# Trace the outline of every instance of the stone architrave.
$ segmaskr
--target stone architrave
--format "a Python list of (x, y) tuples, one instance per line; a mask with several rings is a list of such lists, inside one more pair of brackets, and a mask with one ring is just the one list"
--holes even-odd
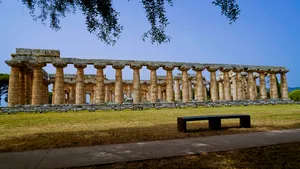
[(235, 78), (236, 82), (236, 88), (237, 100), (243, 100), (243, 91), (242, 80), (242, 76), (241, 72), (244, 70), (241, 68), (234, 68), (233, 70), (236, 74), (236, 80)]
[(276, 80), (276, 73), (278, 73), (278, 71), (276, 70), (271, 70), (270, 73), (270, 95), (271, 99), (278, 99), (278, 92)]
[(19, 104), (19, 81), (20, 67), (24, 65), (21, 62), (17, 61), (6, 61), (7, 65), (9, 65), (11, 68), (9, 80), (8, 93), (8, 107), (14, 107), (14, 106)]
[(188, 73), (188, 69), (189, 71), (191, 67), (187, 65), (182, 65), (184, 66), (180, 66), (179, 69), (181, 72), (182, 70), (182, 101), (183, 103), (187, 103), (189, 100), (189, 84)]
[(172, 65), (165, 65), (163, 69), (166, 70), (166, 94), (165, 92), (166, 97), (166, 101), (169, 102), (174, 102), (174, 93), (173, 80), (173, 76), (172, 71), (174, 70), (174, 66)]
[(25, 95), (26, 97), (25, 92), (25, 72), (24, 68), (22, 68), (20, 69), (19, 78), (19, 94), (20, 92), (19, 97), (19, 103), (20, 105), (24, 105), (25, 103)]
[(205, 94), (204, 87), (205, 87), (203, 82), (203, 78), (202, 71), (206, 68), (203, 66), (197, 66), (192, 68), (194, 69), (192, 70), (196, 71), (196, 79), (195, 92), (194, 96), (195, 94), (195, 100), (199, 101), (201, 102), (205, 100)]
[(84, 80), (84, 68), (88, 67), (87, 66), (87, 64), (83, 63), (76, 63), (75, 62), (74, 67), (77, 68), (76, 81), (76, 91), (75, 104), (85, 104), (86, 102), (86, 94)]
[(255, 85), (254, 78), (253, 74), (254, 70), (250, 69), (247, 70), (248, 76), (248, 81), (247, 79), (248, 83), (249, 98), (250, 100), (254, 100), (256, 99), (255, 90)]
[(263, 100), (267, 99), (267, 93), (266, 86), (265, 77), (267, 72), (266, 71), (268, 70), (260, 70), (262, 69), (258, 70), (259, 74), (259, 78), (260, 84), (259, 88), (261, 89), (259, 89), (260, 95), (260, 99), (264, 99)]
[(133, 99), (133, 104), (137, 104), (140, 103), (141, 99), (141, 92), (140, 75), (140, 70), (142, 67), (142, 65), (137, 64), (133, 64), (129, 67), (132, 69), (133, 69), (133, 96), (132, 95)]
[(281, 87), (280, 85), (281, 89), (281, 98), (287, 100), (285, 99), (289, 99), (288, 94), (288, 87), (287, 82), (286, 73), (290, 71), (288, 70), (281, 70), (280, 73)]
[(44, 99), (42, 93), (44, 92), (43, 87), (43, 71), (42, 67), (46, 66), (46, 63), (35, 61), (37, 62), (32, 62), (33, 68), (34, 68), (33, 77), (32, 94), (32, 105), (42, 105), (44, 101)]
[(96, 83), (94, 95), (95, 99), (93, 100), (95, 100), (95, 104), (100, 104), (105, 102), (105, 88), (104, 79), (105, 81), (104, 76), (104, 70), (102, 70), (106, 68), (106, 65), (103, 63), (98, 63), (98, 62), (94, 64), (94, 66), (97, 70)]
[(65, 100), (64, 83), (64, 71), (63, 69), (68, 66), (67, 65), (64, 61), (60, 60), (57, 60), (52, 63), (55, 68), (56, 66), (55, 83), (56, 84), (55, 87), (54, 104), (64, 104)]
[(157, 78), (156, 71), (159, 67), (159, 65), (153, 64), (152, 65), (148, 65), (147, 68), (148, 69), (150, 70), (150, 89), (151, 93), (150, 102), (154, 103), (157, 102), (158, 97), (158, 93)]
[(181, 100), (180, 87), (180, 81), (179, 77), (175, 77), (175, 90), (174, 88), (175, 92), (175, 101), (180, 101)]
[(230, 82), (229, 71), (233, 70), (231, 69), (233, 68), (222, 68), (221, 70), (223, 73), (223, 78), (224, 94), (224, 99), (227, 101), (231, 101), (232, 97), (231, 99), (231, 89)]
[(216, 67), (210, 67), (207, 69), (210, 73), (210, 89), (211, 101), (215, 102), (216, 101), (218, 100), (218, 90), (216, 78), (216, 71), (219, 69)]
[(223, 83), (223, 79), (219, 79), (218, 83), (219, 89), (219, 100), (225, 100), (224, 87)]
[(122, 70), (124, 67), (124, 65), (120, 64), (114, 64), (113, 67), (115, 70), (115, 95), (114, 97), (115, 103), (122, 104), (124, 100), (123, 85), (122, 74)]

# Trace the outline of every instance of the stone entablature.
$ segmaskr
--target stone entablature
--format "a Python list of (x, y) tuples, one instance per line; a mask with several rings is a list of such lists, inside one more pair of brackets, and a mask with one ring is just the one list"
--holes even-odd
[[(280, 74), (281, 83), (282, 99), (288, 99), (286, 74), (288, 71), (285, 67), (279, 66), (265, 66), (226, 64), (193, 63), (179, 62), (151, 61), (123, 60), (93, 59), (65, 58), (60, 57), (60, 51), (56, 50), (16, 48), (16, 53), (11, 55), (12, 59), (5, 62), (11, 67), (11, 73), (9, 89), (9, 106), (13, 106), (19, 104), (28, 104), (39, 105), (48, 103), (47, 97), (49, 84), (53, 84), (53, 93), (52, 104), (86, 104), (86, 93), (90, 94), (90, 103), (94, 103), (98, 104), (106, 102), (114, 101), (119, 104), (123, 103), (126, 94), (126, 99), (132, 99), (134, 104), (144, 101), (149, 101), (153, 103), (163, 100), (168, 102), (181, 101), (185, 103), (192, 101), (205, 101), (209, 99), (214, 102), (219, 101), (245, 100), (267, 99), (265, 76), (270, 76), (270, 91), (271, 99), (278, 99), (276, 80), (276, 74)], [(133, 71), (133, 80), (124, 80), (122, 73), (124, 67), (129, 66)], [(140, 71), (143, 66), (147, 68), (150, 74), (150, 80), (140, 80)], [(115, 79), (107, 79), (104, 73), (107, 66), (111, 66), (115, 72)], [(73, 63), (74, 68), (77, 69), (77, 74), (64, 74), (64, 68)], [(56, 74), (49, 74), (42, 69), (48, 64), (52, 64), (56, 69)], [(93, 65), (97, 72), (96, 74), (85, 74), (84, 72), (87, 65)], [(166, 73), (166, 75), (157, 75), (157, 70), (161, 67)], [(201, 73), (206, 70), (210, 75), (209, 82)], [(174, 68), (180, 71), (177, 75), (173, 75)], [(261, 92), (257, 93), (257, 80), (258, 78), (260, 91)], [(207, 94), (208, 89), (210, 91), (210, 99)]]

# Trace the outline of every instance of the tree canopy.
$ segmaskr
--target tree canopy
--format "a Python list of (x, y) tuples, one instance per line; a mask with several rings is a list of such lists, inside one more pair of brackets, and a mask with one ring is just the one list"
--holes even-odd
[[(65, 15), (79, 11), (85, 16), (85, 23), (89, 32), (96, 35), (100, 40), (108, 45), (113, 45), (120, 36), (123, 29), (123, 26), (119, 24), (118, 17), (120, 14), (113, 6), (112, 0), (20, 0), (30, 10), (30, 14), (34, 20), (39, 20), (44, 24), (49, 18), (50, 22), (50, 27), (56, 31), (60, 29), (60, 19), (67, 16)], [(169, 42), (171, 37), (167, 35), (165, 29), (170, 23), (166, 15), (166, 10), (165, 8), (166, 4), (172, 6), (175, 0), (140, 0), (145, 10), (147, 20), (150, 24), (150, 30), (146, 31), (142, 36), (142, 40), (150, 39), (150, 42), (159, 44)], [(229, 21), (229, 23), (235, 22), (238, 18), (240, 11), (239, 7), (235, 0), (213, 0), (212, 4), (221, 8), (221, 14), (225, 16)]]
[[(8, 88), (9, 80), (9, 74), (0, 74), (0, 106), (1, 104), (1, 100), (3, 95), (5, 95), (7, 99)], [(7, 100), (6, 98), (5, 100)]]

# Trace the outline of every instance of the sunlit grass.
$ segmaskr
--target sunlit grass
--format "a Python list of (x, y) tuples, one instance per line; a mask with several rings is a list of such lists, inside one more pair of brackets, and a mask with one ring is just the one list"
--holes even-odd
[[(300, 128), (300, 105), (271, 105), (269, 106), (223, 107), (215, 108), (207, 108), (163, 109), (159, 110), (153, 109), (141, 111), (133, 111), (129, 110), (117, 111), (102, 111), (90, 112), (86, 111), (61, 113), (54, 112), (42, 114), (36, 113), (21, 113), (8, 115), (4, 114), (0, 115), (0, 151), (20, 151), (38, 149), (68, 147), (106, 144), (123, 143), (143, 141), (171, 139), (203, 136), (225, 134), (229, 134), (258, 131), (263, 131), (277, 129)], [(208, 126), (206, 121), (198, 122), (194, 122), (187, 125), (190, 130), (201, 129), (195, 132), (181, 133), (177, 132), (177, 122), (176, 118), (180, 116), (207, 115), (213, 114), (250, 114), (251, 118), (252, 128), (248, 129), (238, 128), (229, 128), (225, 130), (211, 131), (207, 129)], [(221, 126), (238, 126), (238, 120), (223, 120)]]

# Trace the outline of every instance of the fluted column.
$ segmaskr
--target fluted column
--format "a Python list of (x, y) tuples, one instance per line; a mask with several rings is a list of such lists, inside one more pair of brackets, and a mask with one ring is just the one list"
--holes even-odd
[(30, 71), (28, 69), (24, 70), (25, 72), (25, 104), (30, 104), (31, 100), (30, 99), (31, 88), (31, 84), (30, 79), (31, 81), (30, 76)]
[(94, 98), (94, 92), (92, 90), (90, 93), (90, 104), (94, 104), (93, 100)]
[(156, 71), (159, 67), (158, 65), (150, 65), (146, 67), (150, 70), (150, 85), (151, 95), (150, 102), (154, 103), (157, 102), (158, 96), (157, 78)]
[(44, 63), (36, 62), (34, 63), (33, 64), (34, 70), (33, 77), (32, 94), (32, 105), (39, 105), (43, 104), (43, 95), (41, 93), (45, 92), (43, 90), (43, 71), (42, 67), (46, 66), (46, 64)]
[(277, 71), (273, 70), (275, 71), (271, 70), (270, 73), (270, 95), (271, 99), (278, 99), (278, 92), (276, 80), (276, 75)]
[(265, 70), (260, 70), (258, 71), (259, 73), (260, 89), (259, 91), (260, 93), (260, 99), (267, 99), (267, 93), (265, 79), (266, 74)]
[(119, 64), (114, 64), (116, 65), (113, 65), (114, 70), (115, 68), (115, 94), (114, 98), (116, 103), (121, 104), (122, 104), (124, 100), (123, 85), (122, 74), (122, 70), (124, 67), (124, 65)]
[(227, 68), (222, 68), (221, 70), (223, 73), (223, 77), (225, 78), (223, 78), (224, 94), (224, 99), (227, 101), (231, 101), (232, 97), (231, 99), (231, 90), (230, 81), (229, 72), (231, 69), (229, 68), (225, 69)]
[(85, 104), (86, 102), (86, 94), (84, 80), (84, 68), (88, 67), (87, 66), (86, 64), (82, 63), (76, 63), (75, 62), (74, 67), (77, 68), (76, 83), (76, 91), (75, 104)]
[(184, 66), (180, 66), (179, 69), (180, 70), (182, 71), (182, 101), (183, 103), (187, 103), (188, 102), (190, 98), (189, 97), (189, 86), (188, 71), (190, 68), (189, 66), (185, 65)]
[(158, 98), (161, 102), (162, 98), (162, 88), (161, 84), (158, 84)]
[(196, 71), (196, 84), (198, 85), (195, 85), (195, 100), (200, 101), (204, 101), (205, 99), (204, 86), (205, 88), (203, 81), (203, 77), (202, 72), (204, 69), (204, 67), (200, 66), (196, 67), (194, 67), (193, 70)]
[(216, 79), (216, 71), (219, 69), (217, 68), (211, 67), (207, 69), (210, 73), (210, 89), (211, 101), (215, 102), (216, 101), (218, 100), (217, 82)]
[(180, 80), (177, 76), (175, 79), (175, 99), (176, 101), (180, 101), (181, 100), (180, 87)]
[(103, 69), (106, 68), (106, 65), (102, 63), (95, 63), (94, 66), (97, 70), (96, 83), (95, 91), (94, 92), (94, 96), (95, 104), (99, 104), (104, 103), (105, 99), (105, 92), (104, 77), (104, 73)]
[(56, 67), (55, 82), (55, 87), (54, 104), (64, 104), (65, 100), (64, 94), (65, 96), (64, 87), (64, 69), (67, 65), (66, 63), (60, 60), (56, 60), (58, 61), (53, 62), (53, 66)]
[(70, 104), (75, 104), (75, 85), (71, 84), (70, 87), (70, 95), (69, 93), (70, 100)]
[(247, 79), (248, 83), (249, 99), (251, 100), (255, 100), (256, 98), (255, 92), (255, 88), (254, 84), (255, 84), (254, 80), (253, 71), (252, 69), (248, 69), (247, 71), (248, 75), (248, 81)]
[(218, 82), (219, 88), (219, 100), (225, 100), (224, 88), (223, 81), (221, 78)]
[(288, 88), (286, 74), (289, 70), (282, 70), (280, 71), (281, 87), (281, 98), (284, 99), (289, 99), (288, 94)]
[(205, 83), (203, 87), (204, 89), (203, 88), (204, 92), (204, 100), (206, 101), (208, 99), (207, 96), (207, 88)]
[(243, 70), (244, 69), (236, 68), (233, 70), (236, 74), (236, 80), (235, 78), (236, 82), (236, 88), (237, 100), (243, 100), (243, 90), (242, 81), (242, 77), (241, 73)]
[(15, 61), (6, 61), (6, 62), (11, 68), (9, 80), (8, 91), (8, 106), (11, 107), (12, 107), (19, 104), (19, 95), (20, 97), (19, 90), (19, 82), (20, 66), (22, 66), (23, 65), (19, 62)]
[(189, 78), (189, 83), (188, 81), (189, 89), (189, 100), (192, 101), (193, 99), (193, 89), (192, 84), (193, 86), (192, 82), (192, 78)]
[(53, 83), (52, 90), (52, 102), (51, 102), (53, 106), (54, 102), (55, 97), (54, 99), (55, 93), (55, 83)]
[(166, 101), (169, 102), (174, 102), (174, 93), (173, 80), (173, 76), (172, 72), (174, 69), (175, 68), (171, 65), (167, 65), (162, 69), (166, 70)]
[(132, 69), (133, 69), (133, 97), (132, 95), (133, 99), (133, 104), (137, 104), (137, 103), (141, 102), (141, 92), (140, 75), (140, 70), (142, 67), (142, 65), (137, 65), (133, 64), (129, 67)]
[(20, 105), (24, 105), (25, 103), (25, 73), (24, 68), (22, 68), (20, 69), (19, 78), (19, 94), (20, 92), (19, 97), (19, 103)]
[(110, 91), (109, 86), (107, 83), (105, 86), (105, 102), (109, 102), (110, 100)]

